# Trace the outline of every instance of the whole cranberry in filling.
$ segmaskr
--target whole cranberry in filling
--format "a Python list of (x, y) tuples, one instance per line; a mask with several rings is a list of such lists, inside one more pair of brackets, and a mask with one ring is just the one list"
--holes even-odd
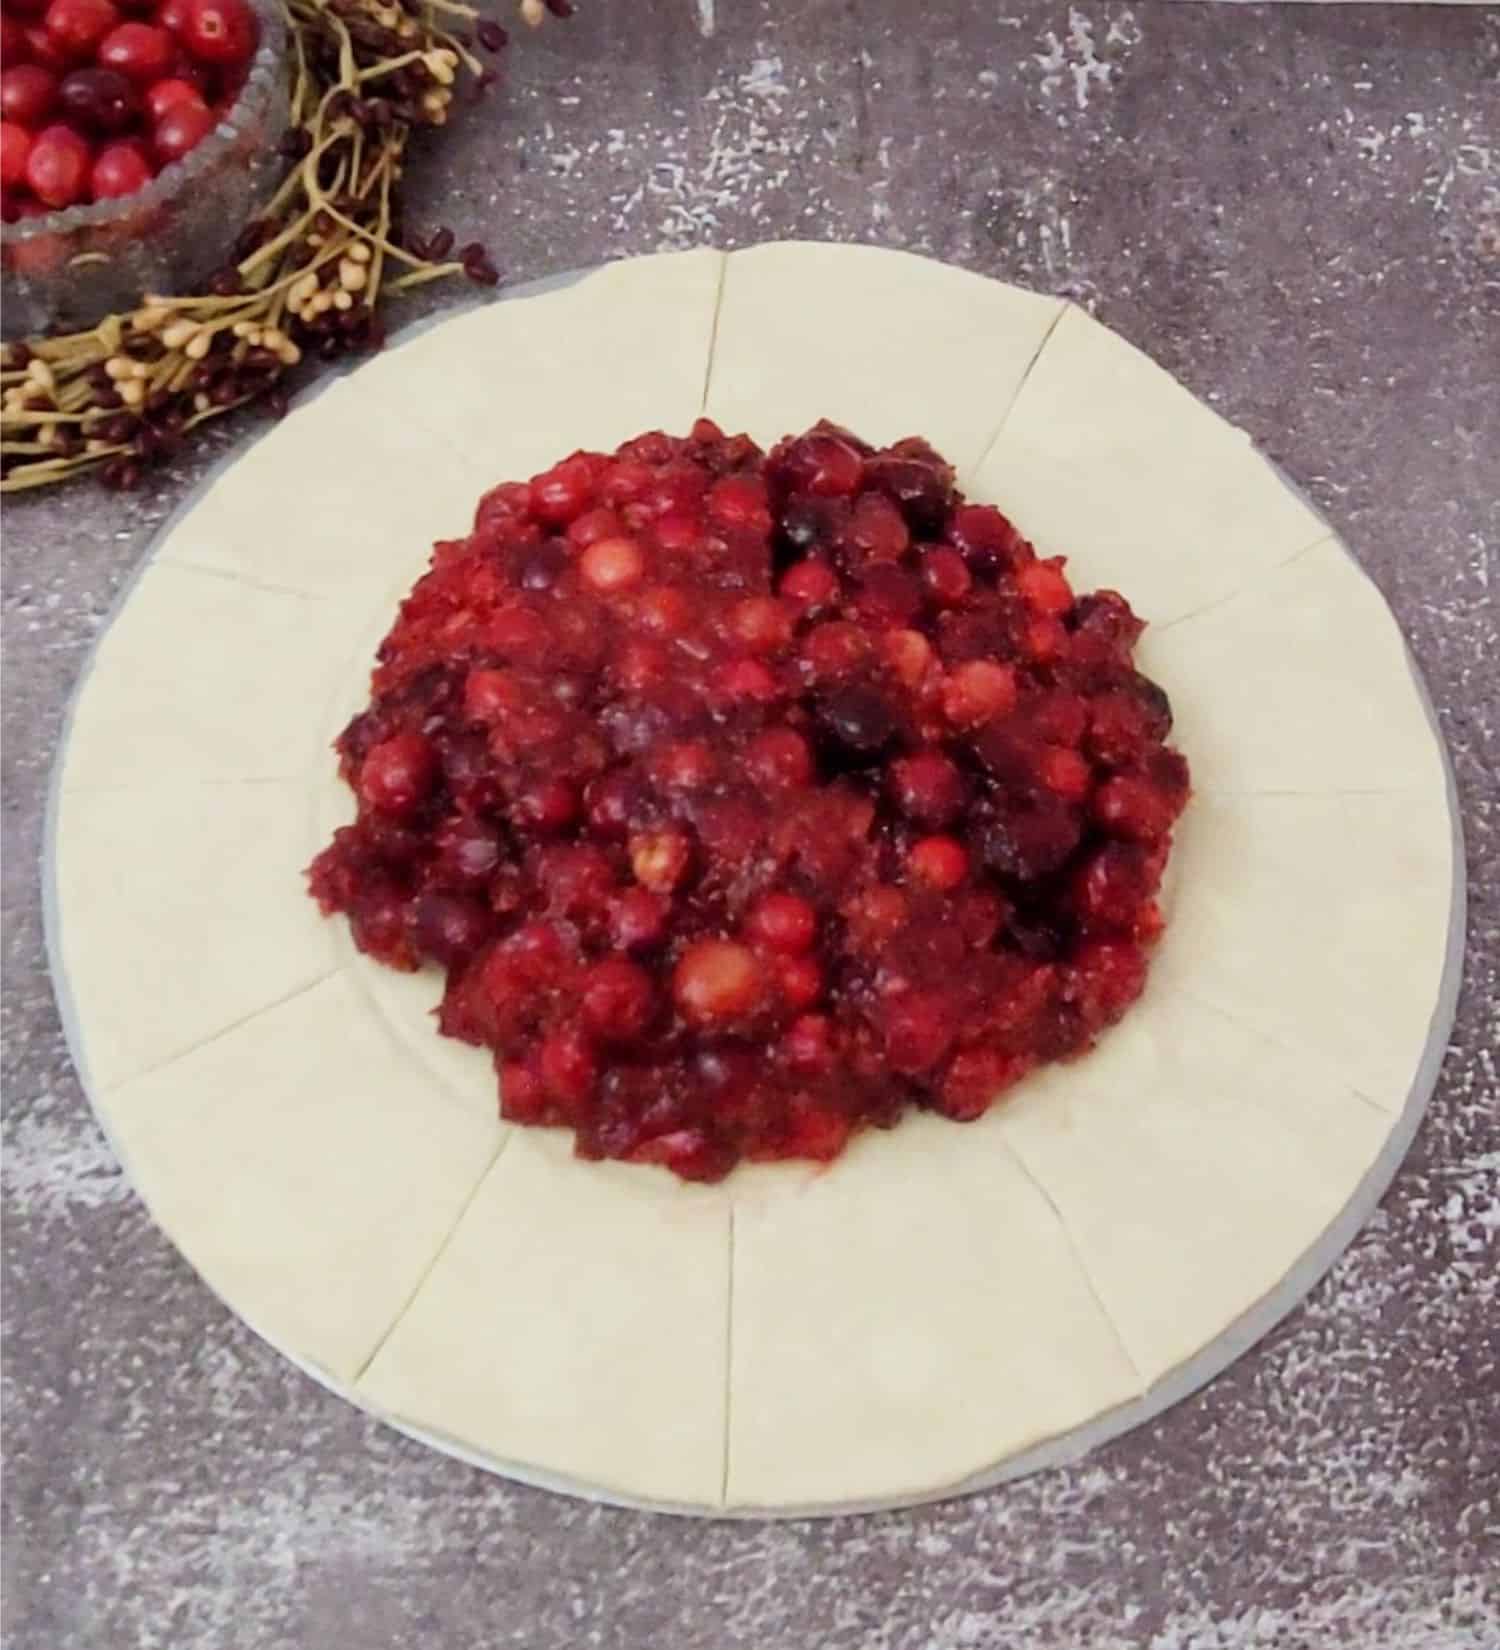
[(744, 946), (724, 940), (701, 940), (687, 949), (673, 974), (673, 994), (680, 1011), (688, 1020), (707, 1025), (731, 1022), (748, 1016), (760, 1003), (765, 984), (763, 968), (751, 951)]
[(1131, 663), (1141, 624), (1117, 592), (1074, 593), (1061, 558), (1042, 559), (1000, 510), (964, 500), (944, 459), (918, 437), (878, 450), (830, 423), (785, 440), (770, 455), (700, 419), (686, 440), (649, 432), (611, 456), (576, 452), (530, 481), (500, 483), (481, 499), (470, 536), (442, 542), (380, 649), (370, 702), (337, 742), (359, 811), (310, 867), (311, 890), (326, 911), (345, 913), (361, 950), (394, 969), (432, 963), (446, 971), (439, 1029), (495, 1052), (503, 1116), (522, 1124), (570, 1127), (579, 1153), (660, 1165), (687, 1179), (718, 1179), (744, 1158), (834, 1158), (860, 1128), (891, 1126), (912, 1103), (969, 1122), (1043, 1060), (1076, 1057), (1139, 996), (1162, 917), (1156, 894), (1190, 782), (1185, 761), (1167, 746), (1171, 706)]
[(376, 745), (367, 754), (360, 772), (359, 785), (361, 799), (374, 809), (397, 813), (409, 811), (421, 801), (436, 781), (438, 769), (437, 754), (429, 740), (417, 733), (401, 733)]

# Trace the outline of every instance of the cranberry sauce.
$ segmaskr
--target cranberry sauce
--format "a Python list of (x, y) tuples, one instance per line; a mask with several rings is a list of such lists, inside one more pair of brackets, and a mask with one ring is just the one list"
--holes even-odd
[(572, 1128), (580, 1155), (662, 1163), (688, 1179), (719, 1179), (740, 1159), (833, 1158), (858, 1128), (892, 1126), (909, 1103), (969, 1121), (1038, 1063), (1080, 1055), (1139, 995), (1161, 918), (1154, 899), (1189, 783), (1186, 761), (1164, 744), (1172, 722), (1166, 695), (1131, 666), (1141, 622), (1114, 591), (1074, 596), (1059, 559), (1044, 560), (997, 509), (965, 503), (941, 457), (917, 438), (878, 451), (827, 423), (764, 454), (702, 420), (686, 440), (648, 433), (609, 456), (577, 453), (528, 483), (501, 484), (482, 498), (469, 537), (441, 543), (379, 650), (370, 702), (336, 742), (359, 812), (311, 866), (311, 889), (325, 911), (346, 913), (359, 948), (399, 970), (433, 961), (446, 971), (440, 1030), (495, 1052), (505, 1118)]

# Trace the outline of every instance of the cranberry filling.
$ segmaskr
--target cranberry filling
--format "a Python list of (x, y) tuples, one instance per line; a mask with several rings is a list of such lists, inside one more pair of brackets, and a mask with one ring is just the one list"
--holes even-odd
[(1043, 560), (1000, 511), (964, 502), (943, 459), (917, 438), (878, 451), (826, 422), (769, 454), (700, 420), (687, 440), (648, 433), (610, 457), (579, 452), (539, 477), (486, 493), (469, 537), (441, 543), (379, 650), (370, 703), (336, 742), (359, 812), (311, 866), (311, 890), (325, 911), (346, 913), (359, 948), (399, 970), (434, 961), (446, 970), (439, 1029), (494, 1051), (507, 1119), (571, 1127), (579, 1155), (661, 1163), (687, 1179), (720, 1179), (739, 1159), (833, 1158), (858, 1128), (891, 1126), (909, 1103), (968, 1121), (1040, 1062), (1077, 1056), (1138, 997), (1161, 918), (1155, 899), (1188, 780), (1165, 695), (1131, 666), (1141, 622), (1112, 590), (1075, 598), (1059, 559)]

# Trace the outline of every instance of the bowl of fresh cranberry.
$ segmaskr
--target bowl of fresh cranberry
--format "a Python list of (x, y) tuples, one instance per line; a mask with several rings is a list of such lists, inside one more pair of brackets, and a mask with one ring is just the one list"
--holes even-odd
[(181, 290), (203, 281), (225, 262), (238, 232), (267, 196), (282, 168), (277, 148), (288, 121), (283, 19), (277, 0), (0, 0), (4, 52), (0, 76), (0, 261), (3, 270), (4, 330), (8, 338), (63, 326), (86, 326), (111, 312), (136, 306), (144, 292)]

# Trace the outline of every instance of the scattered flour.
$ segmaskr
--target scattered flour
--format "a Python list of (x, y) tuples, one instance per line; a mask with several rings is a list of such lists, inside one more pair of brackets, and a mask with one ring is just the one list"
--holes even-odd
[(1079, 112), (1088, 109), (1091, 88), (1109, 90), (1131, 48), (1143, 38), (1132, 12), (1125, 10), (1109, 16), (1102, 44), (1104, 56), (1095, 40), (1095, 22), (1077, 7), (1069, 8), (1067, 32), (1061, 36), (1050, 30), (1044, 35), (1047, 51), (1033, 55), (1032, 61), (1041, 72), (1041, 90), (1049, 99), (1066, 83), (1071, 83), (1073, 99)]
[(118, 1164), (90, 1114), (62, 1101), (50, 1091), (44, 1091), (7, 1131), (0, 1172), (7, 1202), (16, 1213), (61, 1218), (80, 1208), (91, 1209), (125, 1201), (132, 1195)]

